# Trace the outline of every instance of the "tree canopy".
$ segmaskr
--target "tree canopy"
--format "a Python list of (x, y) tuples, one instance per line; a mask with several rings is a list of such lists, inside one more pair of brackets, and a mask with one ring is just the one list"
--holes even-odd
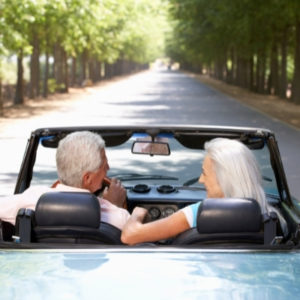
[[(2, 56), (18, 56), (18, 76), (15, 103), (23, 103), (23, 57), (30, 57), (30, 77), (29, 96), (33, 98), (40, 94), (41, 78), (43, 78), (43, 96), (47, 95), (50, 81), (54, 86), (55, 91), (67, 92), (69, 84), (81, 83), (88, 79), (98, 81), (102, 76), (109, 77), (134, 70), (139, 66), (147, 65), (156, 58), (166, 56), (180, 63), (181, 68), (197, 72), (205, 71), (219, 79), (262, 93), (276, 94), (283, 98), (288, 97), (300, 104), (300, 58), (300, 1), (295, 0), (155, 0), (0, 0), (0, 69)], [(41, 68), (41, 57), (45, 62)]]
[[(295, 102), (300, 103), (300, 92), (299, 88), (300, 74), (300, 2), (295, 0), (267, 0), (263, 1), (257, 0), (170, 0), (170, 19), (173, 25), (173, 33), (168, 37), (167, 46), (167, 54), (174, 60), (179, 61), (184, 68), (194, 71), (202, 72), (205, 68), (209, 73), (218, 78), (262, 93), (274, 93), (285, 98), (288, 85), (292, 85), (292, 98)], [(293, 71), (288, 72), (288, 61), (292, 61)]]
[(164, 25), (162, 0), (120, 0), (34, 0), (2, 0), (0, 4), (0, 24), (1, 28), (0, 41), (0, 52), (6, 50), (12, 53), (22, 50), (27, 54), (32, 52), (32, 43), (33, 35), (37, 35), (41, 41), (43, 50), (47, 47), (52, 47), (54, 43), (60, 43), (68, 55), (77, 55), (87, 49), (91, 54), (99, 56), (104, 61), (114, 62), (121, 54), (130, 59), (145, 63), (152, 61), (157, 56), (162, 54), (163, 48), (162, 42), (163, 38), (161, 29)]
[[(0, 54), (8, 56), (16, 55), (18, 59), (18, 75), (17, 90), (16, 103), (23, 103), (23, 58), (30, 55), (30, 98), (39, 93), (40, 79), (40, 58), (46, 55), (47, 74), (43, 75), (48, 80), (50, 70), (49, 57), (54, 58), (53, 73), (57, 87), (63, 91), (67, 90), (68, 72), (69, 64), (68, 59), (72, 57), (74, 65), (73, 70), (77, 75), (81, 71), (81, 81), (88, 77), (97, 77), (91, 69), (87, 74), (86, 70), (88, 64), (99, 73), (97, 65), (105, 63), (112, 65), (120, 61), (126, 61), (136, 65), (144, 65), (149, 63), (159, 56), (163, 55), (163, 33), (162, 29), (166, 23), (166, 12), (164, 0), (56, 0), (0, 0)], [(107, 73), (112, 73), (112, 67), (108, 66)], [(80, 61), (80, 70), (74, 63)]]

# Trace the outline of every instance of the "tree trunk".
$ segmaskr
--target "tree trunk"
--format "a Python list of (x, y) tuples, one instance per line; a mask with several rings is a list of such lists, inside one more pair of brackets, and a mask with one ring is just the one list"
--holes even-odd
[(114, 62), (112, 65), (112, 77), (116, 77), (114, 76), (118, 75), (117, 72), (117, 62)]
[(48, 97), (48, 91), (49, 93), (48, 86), (48, 80), (50, 76), (49, 59), (49, 35), (47, 32), (45, 41), (46, 45), (45, 62), (45, 67), (43, 79), (43, 97), (46, 98)]
[(300, 20), (298, 20), (296, 26), (296, 42), (294, 58), (294, 71), (292, 89), (292, 99), (296, 104), (300, 104), (300, 57)]
[(87, 79), (86, 72), (87, 56), (87, 55), (86, 51), (84, 51), (81, 56), (81, 82), (82, 84), (84, 80)]
[(68, 93), (69, 87), (69, 74), (68, 59), (66, 51), (62, 48), (61, 47), (62, 52), (63, 64), (63, 75), (64, 87), (63, 92)]
[(279, 93), (279, 74), (278, 55), (278, 49), (276, 41), (273, 41), (273, 44), (271, 50), (270, 72), (270, 78), (268, 86), (268, 93), (278, 95)]
[(243, 87), (249, 89), (250, 89), (250, 60), (247, 58), (243, 58)]
[(36, 53), (35, 54), (35, 86), (36, 96), (40, 96), (40, 59), (39, 61), (40, 53), (40, 42), (38, 38), (39, 37), (36, 37), (35, 42)]
[(228, 59), (231, 63), (231, 65), (229, 68), (227, 62), (225, 63), (226, 73), (226, 82), (230, 84), (232, 84), (233, 80), (233, 54), (233, 50), (230, 50), (229, 54), (227, 55), (229, 56)]
[(244, 73), (244, 68), (243, 59), (239, 57), (237, 59), (237, 71), (236, 76), (237, 76), (236, 80), (236, 84), (241, 87), (244, 87), (244, 80), (245, 82)]
[(287, 95), (287, 53), (288, 41), (287, 39), (288, 35), (288, 30), (286, 27), (285, 30), (283, 32), (281, 43), (281, 61), (280, 70), (281, 68), (280, 77), (280, 87), (279, 96), (284, 99), (286, 99)]
[(116, 66), (116, 75), (119, 76), (123, 75), (122, 70), (122, 61), (120, 58), (118, 61), (117, 59)]
[(43, 83), (43, 97), (46, 98), (48, 97), (48, 86), (49, 70), (49, 55), (48, 51), (46, 51), (45, 64), (44, 78)]
[(223, 74), (224, 64), (221, 58), (217, 59), (215, 63), (215, 67), (214, 70), (215, 68), (214, 76), (219, 80), (223, 80)]
[(203, 64), (199, 62), (198, 65), (198, 73), (201, 75), (203, 75)]
[(39, 40), (36, 34), (34, 32), (33, 34), (33, 38), (32, 45), (33, 49), (30, 60), (30, 75), (29, 94), (29, 98), (33, 99), (40, 94), (40, 61), (39, 59), (40, 55), (39, 44)]
[(63, 75), (64, 69), (64, 65), (63, 54), (62, 49), (60, 45), (56, 43), (55, 46), (54, 58), (55, 64), (55, 73), (54, 73), (56, 84), (56, 91), (59, 92), (63, 92), (65, 91), (64, 73)]
[(251, 58), (249, 58), (249, 84), (248, 86), (249, 90), (254, 91), (255, 87), (255, 80), (254, 76), (255, 78), (254, 69), (254, 57), (252, 53)]
[(89, 79), (94, 83), (96, 81), (95, 76), (95, 60), (92, 58), (91, 58), (88, 63)]
[(108, 79), (112, 78), (113, 74), (112, 73), (112, 65), (108, 63), (105, 63), (105, 78)]
[(3, 108), (4, 104), (3, 106), (2, 90), (2, 81), (0, 77), (0, 116), (3, 116)]
[(104, 62), (103, 64), (104, 78), (105, 79), (109, 78), (108, 77), (108, 63)]
[(261, 67), (260, 62), (260, 55), (258, 52), (256, 56), (256, 60), (255, 77), (255, 87), (254, 91), (258, 93), (259, 93), (259, 89), (260, 77), (260, 71)]
[(124, 68), (127, 75), (128, 74), (132, 71), (130, 69), (130, 65), (128, 61), (129, 60), (125, 60), (124, 64)]
[(23, 50), (21, 49), (18, 54), (17, 61), (17, 79), (16, 88), (16, 92), (14, 100), (14, 104), (23, 104), (24, 102), (24, 91), (23, 72)]
[(97, 60), (96, 62), (95, 60), (95, 68), (96, 66), (95, 75), (95, 82), (97, 82), (101, 81), (101, 62)]
[(75, 86), (76, 84), (76, 76), (77, 62), (76, 57), (73, 56), (72, 59), (71, 74), (71, 86)]
[(256, 78), (256, 92), (259, 93), (264, 94), (265, 92), (265, 85), (266, 67), (266, 56), (264, 52), (259, 52), (261, 53), (258, 53), (257, 63)]
[(237, 85), (237, 60), (236, 53), (235, 49), (232, 49), (231, 55), (232, 65), (232, 84)]
[(56, 70), (55, 59), (55, 45), (53, 48), (53, 60), (52, 67), (49, 69), (51, 70), (49, 74), (49, 78), (53, 78), (55, 79)]
[(119, 70), (120, 68), (119, 69), (120, 63), (119, 65), (119, 60), (118, 60), (113, 64), (114, 76), (119, 76), (120, 74)]
[(29, 98), (34, 99), (36, 94), (35, 91), (36, 82), (35, 65), (35, 60), (36, 50), (37, 49), (33, 48), (33, 53), (31, 54), (30, 61), (30, 75), (29, 92)]

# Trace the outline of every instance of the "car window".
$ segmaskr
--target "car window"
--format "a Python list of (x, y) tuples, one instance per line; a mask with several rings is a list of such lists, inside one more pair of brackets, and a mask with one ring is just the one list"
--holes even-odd
[(275, 175), (271, 166), (270, 159), (270, 155), (267, 146), (264, 146), (264, 149), (252, 150), (258, 162), (259, 166), (261, 170), (263, 181), (263, 187), (266, 193), (266, 194), (270, 195), (279, 196), (278, 188), (277, 187), (276, 182)]

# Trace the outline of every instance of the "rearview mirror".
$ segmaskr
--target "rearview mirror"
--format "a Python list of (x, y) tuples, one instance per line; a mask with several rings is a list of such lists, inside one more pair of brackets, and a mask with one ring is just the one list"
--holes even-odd
[(164, 142), (150, 141), (134, 141), (132, 145), (132, 153), (137, 154), (147, 154), (152, 156), (153, 155), (170, 155), (170, 151), (169, 144)]

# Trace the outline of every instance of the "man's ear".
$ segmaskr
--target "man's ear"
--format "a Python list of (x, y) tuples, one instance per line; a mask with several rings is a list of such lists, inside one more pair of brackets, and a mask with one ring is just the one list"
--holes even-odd
[(91, 182), (91, 178), (90, 174), (91, 176), (90, 172), (87, 172), (83, 174), (82, 181), (82, 187), (85, 188), (89, 187), (89, 186)]

